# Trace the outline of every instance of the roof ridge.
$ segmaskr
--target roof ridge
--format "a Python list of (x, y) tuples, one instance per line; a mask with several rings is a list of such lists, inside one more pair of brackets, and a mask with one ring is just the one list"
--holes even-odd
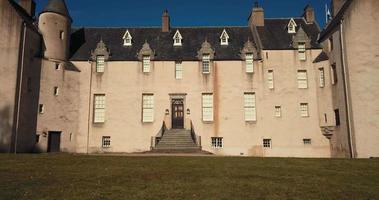
[[(92, 26), (94, 27), (88, 26), (90, 27), (82, 26), (74, 26), (73, 29), (83, 29), (81, 28), (88, 29), (159, 29), (162, 27), (158, 26), (143, 26), (127, 27), (129, 26), (121, 27), (104, 27), (98, 26), (100, 27)], [(179, 29), (200, 28), (198, 29), (205, 28), (248, 28), (248, 26), (179, 26), (177, 27), (171, 27), (172, 30)]]
[(284, 19), (288, 20), (293, 18), (294, 19), (302, 19), (305, 17), (275, 17), (271, 18), (265, 18), (265, 20), (272, 20), (283, 19), (284, 21)]

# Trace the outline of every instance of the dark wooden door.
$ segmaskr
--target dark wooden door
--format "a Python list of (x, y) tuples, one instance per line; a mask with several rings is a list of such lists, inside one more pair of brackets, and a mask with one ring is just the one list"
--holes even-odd
[(183, 99), (173, 99), (172, 102), (172, 128), (177, 129), (183, 129), (184, 127), (184, 106)]
[(51, 152), (60, 152), (60, 144), (61, 136), (61, 132), (49, 132), (48, 137), (48, 150), (46, 151)]

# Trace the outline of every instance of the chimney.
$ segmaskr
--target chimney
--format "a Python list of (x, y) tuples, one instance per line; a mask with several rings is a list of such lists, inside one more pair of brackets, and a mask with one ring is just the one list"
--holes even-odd
[(169, 32), (170, 30), (170, 19), (169, 14), (167, 9), (163, 12), (162, 19), (162, 32)]
[(263, 8), (259, 6), (258, 2), (255, 2), (254, 8), (252, 9), (252, 13), (250, 15), (248, 20), (249, 26), (255, 26), (260, 27), (264, 26), (264, 10)]
[(308, 5), (304, 8), (304, 12), (303, 16), (306, 21), (306, 22), (311, 24), (315, 22), (315, 15), (313, 7), (309, 5)]
[(24, 8), (25, 11), (32, 17), (36, 16), (35, 15), (36, 4), (34, 0), (20, 0), (19, 3), (22, 8)]

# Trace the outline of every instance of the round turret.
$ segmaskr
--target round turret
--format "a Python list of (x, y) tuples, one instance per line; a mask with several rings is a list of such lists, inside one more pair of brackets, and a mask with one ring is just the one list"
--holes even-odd
[(39, 26), (40, 31), (43, 36), (45, 48), (44, 57), (48, 59), (52, 59), (62, 61), (67, 61), (69, 54), (69, 47), (71, 27), (72, 20), (70, 16), (66, 5), (64, 0), (49, 0), (47, 5), (40, 14), (39, 17), (38, 28)]

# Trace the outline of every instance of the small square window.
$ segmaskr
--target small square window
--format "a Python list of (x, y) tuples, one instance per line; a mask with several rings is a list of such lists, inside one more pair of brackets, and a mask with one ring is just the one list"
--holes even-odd
[(304, 146), (305, 145), (311, 145), (312, 144), (312, 140), (307, 138), (308, 139), (303, 139)]
[(212, 148), (223, 148), (223, 138), (221, 137), (213, 137), (211, 138), (212, 142)]
[(103, 136), (102, 139), (102, 147), (105, 148), (110, 148), (111, 144), (111, 137), (109, 136)]
[(57, 96), (59, 95), (59, 87), (54, 87), (54, 95)]
[(266, 148), (271, 148), (272, 146), (271, 139), (263, 139), (263, 147)]

